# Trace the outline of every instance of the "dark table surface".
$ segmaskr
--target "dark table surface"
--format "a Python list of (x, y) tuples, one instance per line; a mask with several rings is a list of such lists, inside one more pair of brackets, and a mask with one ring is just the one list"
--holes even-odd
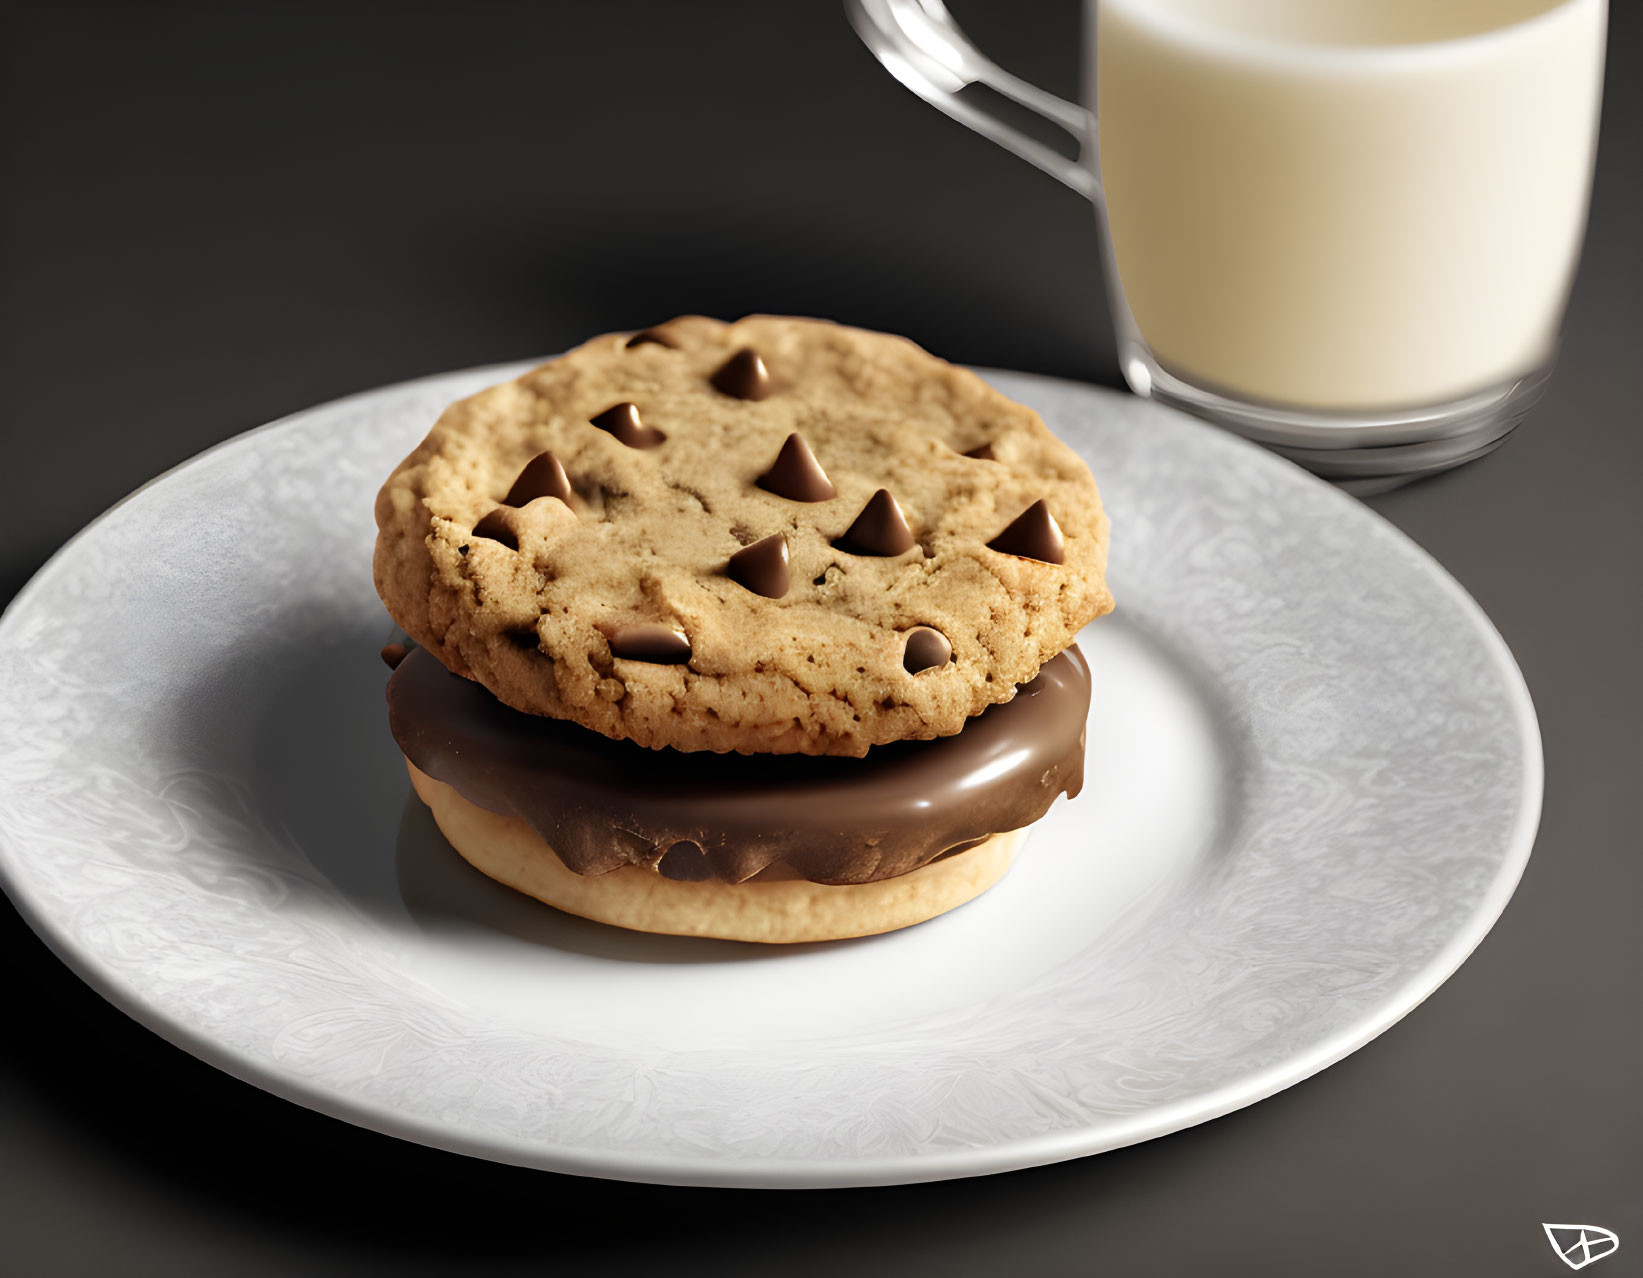
[[(535, 355), (681, 312), (818, 314), (905, 333), (951, 359), (1117, 384), (1090, 212), (1071, 193), (914, 100), (858, 46), (832, 2), (458, 4), (16, 4), (3, 17), (5, 461), (0, 462), (0, 600), (8, 598), (73, 531), (145, 479), (236, 431), (342, 393), (448, 368)], [(1591, 227), (1556, 381), (1528, 424), (1495, 456), (1369, 503), (1432, 552), (1481, 603), (1517, 654), (1540, 713), (1548, 770), (1535, 856), (1505, 917), (1456, 976), (1384, 1036), (1319, 1076), (1247, 1110), (1136, 1148), (1006, 1176), (888, 1189), (795, 1193), (672, 1189), (567, 1178), (483, 1163), (351, 1128), (237, 1083), (141, 1029), (80, 984), (4, 906), (0, 942), (12, 1031), (0, 1059), (0, 1270), (15, 1274), (670, 1273), (1549, 1275), (1565, 1271), (1542, 1239), (1542, 1220), (1614, 1228), (1623, 1248), (1593, 1274), (1643, 1273), (1643, 966), (1637, 919), (1643, 873), (1643, 697), (1638, 560), (1643, 549), (1642, 13), (1622, 0), (1615, 14)], [(1077, 94), (1077, 5), (953, 0), (954, 13), (1003, 64), (1065, 95)]]

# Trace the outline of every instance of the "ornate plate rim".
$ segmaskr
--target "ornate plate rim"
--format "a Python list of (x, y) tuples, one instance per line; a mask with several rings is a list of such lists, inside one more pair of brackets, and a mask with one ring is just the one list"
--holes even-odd
[[(547, 1171), (666, 1184), (780, 1188), (837, 1187), (908, 1183), (989, 1174), (1085, 1156), (1152, 1139), (1235, 1111), (1302, 1081), (1357, 1050), (1413, 1010), (1459, 968), (1497, 921), (1519, 882), (1534, 843), (1543, 799), (1544, 763), (1538, 724), (1530, 693), (1509, 648), (1481, 607), (1431, 555), (1383, 517), (1278, 456), (1159, 404), (1147, 406), (1220, 443), (1262, 455), (1261, 464), (1286, 473), (1284, 482), (1327, 489), (1333, 498), (1391, 538), (1465, 616), (1508, 696), (1510, 717), (1523, 749), (1522, 801), (1492, 876), (1473, 910), (1433, 956), (1396, 986), (1378, 1007), (1304, 1051), (1252, 1070), (1210, 1091), (1082, 1128), (933, 1154), (834, 1160), (759, 1158), (700, 1159), (650, 1154), (587, 1152), (489, 1134), (473, 1134), (319, 1082), (292, 1077), (151, 1004), (74, 941), (57, 918), (17, 882), (14, 848), (0, 839), (0, 883), (26, 923), (70, 969), (108, 1001), (153, 1032), (224, 1072), (276, 1095), (346, 1122), (445, 1150)], [(319, 414), (448, 382), (511, 376), (540, 360), (483, 365), (415, 378), (327, 401), (230, 437), (164, 471), (120, 499), (63, 544), (20, 589), (0, 617), (0, 642), (77, 547), (115, 513), (146, 491), (224, 450)], [(985, 376), (1132, 400), (1122, 393), (1038, 374), (977, 368)]]

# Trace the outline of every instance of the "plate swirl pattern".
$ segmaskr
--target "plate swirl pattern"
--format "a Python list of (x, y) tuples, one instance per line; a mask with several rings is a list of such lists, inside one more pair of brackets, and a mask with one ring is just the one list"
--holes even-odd
[[(1049, 379), (989, 373), (1089, 459), (1114, 520), (1115, 629), (1088, 638), (1145, 653), (1196, 700), (1213, 744), (1197, 774), (1208, 812), (1173, 873), (1145, 877), (1080, 933), (1076, 901), (1056, 917), (1054, 952), (1035, 953), (1034, 874), (1052, 874), (1055, 855), (1124, 858), (1134, 841), (1118, 811), (1126, 786), (1169, 796), (1178, 764), (1168, 748), (1130, 750), (1134, 782), (1060, 805), (996, 895), (908, 933), (769, 959), (734, 946), (692, 951), (686, 941), (623, 953), (592, 924), (547, 943), (503, 900), (457, 926), (418, 905), (426, 820), (412, 804), (382, 723), (377, 649), (389, 629), (370, 583), (371, 496), (447, 401), (513, 372), (493, 367), (387, 388), (311, 410), (223, 444), (138, 491), (78, 536), (24, 589), (0, 622), (0, 871), (13, 901), (65, 961), (124, 1011), (221, 1068), (303, 1104), (412, 1140), (550, 1170), (677, 1183), (802, 1186), (887, 1183), (991, 1172), (1097, 1152), (1206, 1120), (1294, 1083), (1360, 1046), (1437, 988), (1499, 916), (1522, 870), (1539, 816), (1540, 756), (1533, 711), (1511, 656), (1476, 606), (1421, 550), (1351, 499), (1251, 445), (1147, 402)], [(647, 993), (675, 988), (754, 1010), (680, 1031), (654, 1019)], [(1096, 765), (1118, 767), (1130, 721), (1098, 697), (1090, 728)], [(997, 981), (942, 980), (956, 937), (996, 948)], [(890, 963), (889, 1001), (838, 991)], [(601, 981), (608, 1024), (575, 1002), (577, 984)], [(814, 1021), (791, 1011), (782, 983), (818, 991)], [(514, 1006), (470, 994), (505, 968)]]

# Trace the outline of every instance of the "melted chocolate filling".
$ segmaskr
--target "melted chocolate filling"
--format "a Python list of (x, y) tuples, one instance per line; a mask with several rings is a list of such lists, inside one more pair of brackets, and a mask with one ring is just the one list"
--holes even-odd
[(1082, 784), (1090, 673), (1074, 646), (1048, 662), (1010, 701), (987, 708), (955, 736), (875, 747), (865, 758), (782, 755), (734, 755), (649, 749), (603, 737), (577, 725), (519, 712), (503, 705), (479, 684), (452, 674), (422, 648), (410, 652), (391, 674), (387, 689), (391, 729), (402, 751), (415, 766), (487, 810), (525, 820), (581, 875), (598, 875), (628, 864), (651, 866), (668, 877), (744, 882), (778, 860), (809, 880), (831, 884), (863, 883), (895, 877), (998, 833), (1021, 828), (1041, 817), (1060, 793), (1076, 796)]

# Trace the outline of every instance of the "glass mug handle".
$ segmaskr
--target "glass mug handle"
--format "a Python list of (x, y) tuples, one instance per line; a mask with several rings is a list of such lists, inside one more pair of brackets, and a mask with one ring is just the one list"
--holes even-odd
[[(1093, 201), (1101, 195), (1095, 164), (1096, 121), (1093, 113), (1009, 74), (987, 58), (965, 37), (940, 0), (844, 0), (849, 21), (872, 53), (899, 82), (939, 110), (1021, 157)], [(961, 89), (982, 84), (1071, 133), (1080, 143), (1079, 159), (1068, 158), (959, 96)]]

